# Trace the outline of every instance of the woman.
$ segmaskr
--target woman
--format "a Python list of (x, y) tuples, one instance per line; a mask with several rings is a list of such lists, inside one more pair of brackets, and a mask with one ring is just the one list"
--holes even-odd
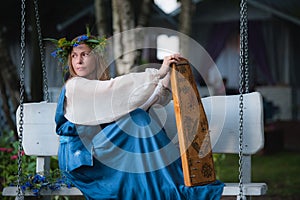
[(165, 104), (169, 102), (171, 97), (168, 87), (169, 79), (169, 65), (178, 61), (182, 57), (178, 54), (165, 57), (159, 69), (148, 69), (140, 73), (132, 73), (112, 79), (108, 78), (107, 71), (100, 53), (92, 49), (102, 49), (103, 41), (87, 34), (76, 38), (70, 42), (65, 40), (58, 42), (58, 49), (54, 54), (63, 59), (67, 54), (70, 77), (66, 82), (58, 101), (56, 116), (57, 132), (60, 137), (60, 147), (58, 155), (60, 168), (71, 182), (82, 191), (86, 199), (118, 199), (122, 200), (141, 199), (147, 200), (214, 199), (219, 199), (224, 185), (218, 181), (214, 183), (203, 186), (188, 187), (184, 186), (179, 149), (174, 145), (161, 126), (147, 111), (154, 104)]

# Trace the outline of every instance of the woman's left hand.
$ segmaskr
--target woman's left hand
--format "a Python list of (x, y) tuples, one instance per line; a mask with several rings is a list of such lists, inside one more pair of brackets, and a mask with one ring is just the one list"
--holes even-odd
[(168, 73), (170, 69), (170, 65), (173, 63), (176, 63), (183, 57), (179, 54), (173, 54), (169, 56), (165, 56), (161, 67), (159, 70), (160, 77), (163, 78)]

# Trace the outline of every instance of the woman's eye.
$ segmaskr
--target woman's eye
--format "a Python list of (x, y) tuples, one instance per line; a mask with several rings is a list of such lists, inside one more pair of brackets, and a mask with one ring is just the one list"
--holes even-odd
[(89, 55), (89, 52), (85, 52), (84, 51), (83, 56), (85, 56), (85, 57)]

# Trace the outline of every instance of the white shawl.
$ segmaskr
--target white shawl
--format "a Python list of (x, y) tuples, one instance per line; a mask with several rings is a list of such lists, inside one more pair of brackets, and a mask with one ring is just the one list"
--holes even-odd
[(137, 108), (147, 109), (152, 105), (157, 103), (165, 105), (172, 99), (169, 90), (164, 87), (162, 83), (162, 79), (159, 79), (158, 69), (146, 69), (146, 71), (141, 73), (132, 73), (111, 79), (106, 81), (90, 80), (80, 77), (75, 77), (67, 81), (66, 86), (66, 94), (65, 117), (72, 123), (84, 125), (94, 125), (111, 122), (116, 120), (134, 110)]

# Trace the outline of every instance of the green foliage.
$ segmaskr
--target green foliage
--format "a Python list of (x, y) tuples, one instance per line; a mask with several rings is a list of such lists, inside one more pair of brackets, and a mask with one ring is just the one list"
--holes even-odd
[[(22, 150), (21, 155), (22, 165), (21, 167), (22, 171), (22, 175), (19, 180), (22, 191), (29, 190), (38, 196), (41, 189), (46, 188), (44, 189), (57, 190), (63, 187), (71, 187), (71, 183), (68, 182), (62, 175), (58, 167), (58, 162), (56, 157), (51, 158), (51, 168), (49, 172), (44, 172), (37, 175), (35, 171), (36, 167), (36, 156), (26, 156)], [(18, 181), (18, 161), (19, 141), (14, 141), (14, 131), (2, 133), (0, 140), (0, 170), (1, 174), (0, 185), (1, 192), (3, 187), (10, 186), (16, 186)]]
[(268, 185), (268, 195), (276, 195), (280, 194), (283, 197), (297, 196), (298, 198), (300, 195), (300, 176), (299, 172), (300, 168), (300, 156), (299, 152), (292, 152), (285, 151), (274, 154), (261, 156), (257, 155), (253, 157), (253, 180), (259, 182), (266, 182)]
[[(18, 172), (18, 149), (19, 143), (18, 141), (14, 141), (14, 135), (13, 131), (9, 131), (11, 132), (3, 132), (0, 141), (0, 160), (1, 182), (1, 188), (7, 186), (14, 181), (17, 176)], [(24, 156), (24, 152), (21, 152), (22, 167), (23, 171), (30, 173), (34, 173), (35, 171), (35, 159), (34, 157)]]
[[(35, 174), (23, 174), (23, 175), (20, 179), (20, 184), (22, 191), (27, 191), (32, 192), (35, 196), (39, 196), (40, 195), (40, 191), (44, 189), (46, 190), (50, 189), (51, 191), (55, 191), (60, 189), (61, 187), (65, 187), (69, 188), (73, 186), (70, 181), (67, 180), (65, 176), (62, 175), (60, 170), (58, 169), (54, 169), (56, 170), (52, 170), (49, 172), (43, 172)], [(14, 184), (12, 185), (17, 185), (17, 179)]]
[(225, 154), (213, 154), (214, 167), (216, 172), (216, 178), (219, 179), (220, 179), (220, 176), (219, 175), (221, 170), (222, 162), (225, 160), (226, 156)]
[[(279, 153), (268, 155), (260, 154), (252, 156), (252, 182), (264, 182), (268, 184), (268, 189), (266, 197), (270, 197), (270, 199), (290, 199), (298, 199), (300, 192), (300, 176), (299, 172), (300, 168), (300, 156), (299, 152), (292, 152), (284, 151)], [(224, 182), (238, 182), (238, 155), (227, 154), (225, 159), (220, 167), (219, 176), (220, 180)]]

